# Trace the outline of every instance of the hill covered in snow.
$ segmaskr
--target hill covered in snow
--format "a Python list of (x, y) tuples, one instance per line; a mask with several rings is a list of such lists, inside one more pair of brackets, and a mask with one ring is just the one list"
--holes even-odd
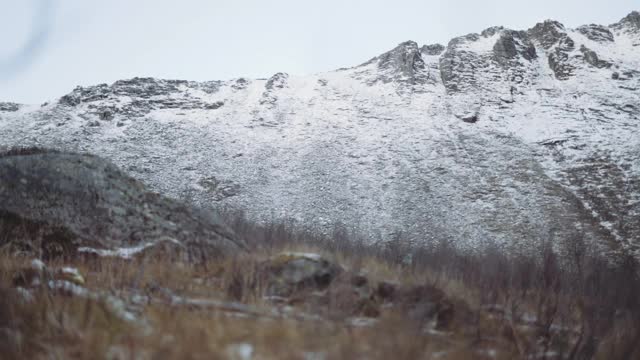
[(544, 21), (525, 31), (494, 27), (453, 39), (445, 46), (437, 44), (420, 46), (411, 40), (358, 66), (304, 77), (278, 73), (267, 79), (242, 79), (202, 82), (137, 78), (76, 89), (54, 101), (40, 106), (0, 103), (0, 147), (37, 146), (94, 153), (106, 157), (159, 192), (213, 206), (243, 209), (254, 220), (286, 219), (329, 232), (337, 224), (367, 235), (373, 241), (403, 236), (419, 242), (447, 240), (466, 248), (493, 242), (513, 251), (525, 251), (541, 240), (578, 239), (594, 240), (608, 251), (637, 251), (640, 240), (640, 13), (634, 12), (610, 26), (586, 25), (572, 30), (555, 21)]

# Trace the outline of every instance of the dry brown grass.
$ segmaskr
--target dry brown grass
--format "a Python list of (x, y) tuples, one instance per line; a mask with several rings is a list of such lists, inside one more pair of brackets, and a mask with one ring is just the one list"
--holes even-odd
[[(15, 342), (7, 341), (4, 349), (9, 358), (72, 358), (95, 359), (111, 354), (115, 358), (192, 359), (231, 358), (233, 346), (250, 343), (255, 354), (264, 359), (300, 359), (315, 353), (328, 359), (339, 358), (387, 358), (410, 359), (427, 358), (439, 352), (446, 351), (470, 355), (471, 344), (464, 334), (440, 335), (425, 335), (417, 324), (392, 314), (381, 318), (377, 324), (367, 327), (350, 327), (339, 321), (327, 320), (309, 321), (281, 318), (235, 315), (220, 311), (160, 305), (146, 305), (141, 314), (150, 324), (151, 331), (117, 319), (95, 301), (62, 296), (46, 296), (41, 293), (33, 303), (22, 303), (5, 292), (5, 307), (1, 327), (20, 333), (21, 341)], [(157, 263), (147, 265), (143, 280), (138, 280), (138, 264), (115, 261), (101, 261), (98, 267), (81, 263), (74, 264), (86, 275), (88, 288), (115, 291), (126, 289), (136, 282), (140, 287), (161, 286), (185, 294), (218, 298), (234, 298), (228, 286), (233, 276), (223, 271), (215, 275), (222, 280), (207, 286), (191, 281), (205, 274), (202, 268), (185, 266), (173, 273), (165, 270), (169, 264)], [(2, 265), (2, 288), (9, 288), (8, 278), (25, 263), (4, 258)], [(262, 300), (251, 301), (256, 295), (252, 294), (241, 298), (259, 308), (268, 308)], [(249, 293), (257, 290), (246, 288)]]
[[(50, 267), (75, 266), (85, 275), (87, 289), (130, 300), (133, 295), (147, 296), (157, 302), (130, 305), (139, 320), (131, 322), (117, 317), (100, 300), (61, 295), (44, 289), (35, 290), (35, 301), (23, 302), (12, 289), (12, 278), (18, 270), (28, 265), (29, 260), (0, 253), (0, 357), (11, 359), (33, 358), (192, 359), (241, 358), (237, 351), (243, 344), (251, 346), (253, 359), (504, 359), (527, 358), (554, 359), (630, 359), (640, 357), (640, 286), (634, 260), (613, 266), (585, 253), (578, 267), (562, 265), (553, 253), (544, 249), (530, 258), (513, 258), (493, 250), (475, 254), (461, 253), (441, 244), (428, 247), (412, 247), (399, 241), (381, 246), (368, 246), (344, 236), (319, 237), (277, 224), (260, 227), (235, 216), (227, 219), (241, 236), (251, 241), (254, 251), (249, 255), (195, 264), (186, 264), (164, 259), (133, 261), (110, 259), (48, 263)], [(426, 285), (441, 289), (455, 306), (456, 319), (447, 329), (435, 331), (400, 311), (383, 311), (375, 324), (368, 326), (349, 326), (346, 317), (359, 316), (343, 305), (340, 292), (329, 304), (297, 307), (291, 315), (272, 316), (275, 305), (264, 300), (265, 286), (263, 261), (282, 251), (302, 251), (319, 253), (340, 264), (351, 273), (365, 273), (372, 283), (383, 280), (395, 282), (404, 286)], [(241, 303), (250, 307), (250, 312), (236, 312), (214, 307), (169, 305), (166, 292), (184, 297)], [(316, 318), (294, 316), (303, 312), (320, 315)], [(405, 258), (410, 252), (413, 256), (409, 263)]]

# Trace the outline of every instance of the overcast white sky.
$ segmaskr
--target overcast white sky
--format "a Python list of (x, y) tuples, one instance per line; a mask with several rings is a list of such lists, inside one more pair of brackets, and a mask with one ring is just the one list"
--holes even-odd
[(516, 29), (525, 29), (544, 19), (553, 18), (573, 27), (586, 23), (611, 24), (640, 7), (638, 0), (548, 0), (526, 1), (502, 0), (351, 0), (107, 0), (0, 0), (0, 101), (38, 103), (59, 97), (79, 85), (89, 85), (138, 76), (143, 76), (195, 80), (213, 80), (237, 77), (267, 77), (278, 71), (300, 74), (315, 73), (358, 64), (391, 48), (404, 40), (414, 40), (421, 44), (439, 42), (445, 44), (452, 37), (482, 30), (492, 25), (501, 25)]

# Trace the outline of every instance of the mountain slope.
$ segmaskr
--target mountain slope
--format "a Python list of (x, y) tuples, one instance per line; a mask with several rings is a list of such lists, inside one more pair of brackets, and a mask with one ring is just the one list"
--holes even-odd
[(42, 106), (0, 105), (0, 146), (37, 145), (76, 151), (88, 151), (109, 158), (158, 191), (203, 202), (244, 209), (254, 219), (284, 218), (328, 231), (338, 223), (369, 235), (372, 240), (386, 240), (400, 233), (416, 241), (449, 240), (467, 248), (490, 242), (523, 252), (536, 241), (573, 238), (592, 239), (612, 250), (636, 251), (640, 230), (640, 13), (634, 12), (611, 26), (587, 25), (572, 30), (555, 21), (545, 21), (524, 32), (497, 27), (453, 39), (446, 47), (407, 42), (356, 67), (302, 77), (279, 73), (267, 79), (200, 82), (138, 78), (76, 89), (55, 102)]

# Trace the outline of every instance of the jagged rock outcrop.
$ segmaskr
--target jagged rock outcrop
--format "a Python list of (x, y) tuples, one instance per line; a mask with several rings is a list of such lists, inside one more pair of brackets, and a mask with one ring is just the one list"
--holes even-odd
[(173, 109), (192, 110), (196, 109), (215, 110), (223, 106), (225, 101), (208, 102), (197, 98), (170, 96), (172, 94), (180, 94), (188, 90), (207, 95), (216, 93), (221, 85), (219, 81), (204, 82), (200, 83), (191, 81), (175, 80), (162, 80), (151, 78), (136, 78), (117, 81), (111, 85), (103, 84), (86, 87), (77, 87), (70, 93), (61, 97), (58, 102), (61, 106), (77, 107), (85, 103), (86, 109), (81, 114), (85, 119), (94, 118), (101, 121), (110, 121), (116, 119), (131, 119), (145, 116), (154, 110), (163, 109)]
[(422, 53), (428, 56), (439, 56), (445, 51), (446, 47), (440, 44), (432, 44), (430, 45), (424, 45), (421, 49), (421, 53)]
[(536, 49), (527, 36), (526, 32), (507, 30), (505, 31), (501, 31), (500, 35), (493, 48), (494, 54), (496, 61), (505, 67), (513, 66), (512, 60), (522, 57), (521, 58), (530, 61), (537, 57)]
[(270, 108), (274, 108), (278, 100), (277, 91), (286, 87), (289, 75), (285, 73), (275, 73), (265, 84), (265, 90), (262, 94), (262, 97), (259, 104), (266, 106)]
[(556, 21), (549, 20), (538, 24), (528, 31), (530, 37), (539, 43), (543, 49), (547, 51), (548, 63), (550, 67), (553, 71), (557, 79), (562, 80), (566, 80), (573, 74), (575, 67), (570, 62), (570, 58), (569, 54), (575, 49), (575, 42), (568, 36), (564, 25)]
[(567, 37), (564, 25), (557, 21), (551, 20), (547, 20), (537, 24), (532, 28), (528, 30), (529, 35), (540, 44), (541, 44), (544, 49), (548, 50), (562, 40)]
[(287, 81), (289, 77), (289, 75), (285, 73), (276, 73), (266, 82), (265, 87), (267, 90), (280, 89), (284, 88), (287, 84)]
[(14, 112), (19, 110), (21, 106), (21, 105), (16, 103), (10, 102), (0, 102), (0, 112)]
[(412, 41), (408, 41), (400, 44), (392, 50), (372, 59), (361, 66), (365, 66), (371, 64), (376, 64), (380, 74), (371, 84), (379, 81), (385, 83), (393, 82), (410, 85), (421, 84), (428, 82), (430, 78), (426, 68), (425, 63), (421, 56), (421, 52), (416, 42)]
[(640, 34), (640, 12), (636, 11), (633, 11), (625, 17), (619, 22), (610, 26), (616, 30), (620, 30), (627, 33), (634, 34)]
[(463, 37), (456, 38), (450, 41), (446, 50), (441, 57), (439, 66), (441, 73), (442, 81), (449, 92), (462, 91), (468, 88), (475, 87), (476, 83), (475, 75), (477, 66), (475, 65), (479, 56), (474, 53), (459, 48), (468, 43), (477, 41), (480, 38), (478, 34), (470, 34)]
[(570, 58), (569, 53), (575, 49), (575, 43), (570, 37), (562, 37), (548, 56), (549, 65), (558, 80), (566, 80), (572, 76), (576, 68), (569, 61)]
[(440, 69), (443, 82), (447, 90), (452, 93), (479, 90), (483, 88), (487, 89), (496, 82), (504, 84), (511, 92), (511, 87), (518, 84), (527, 82), (530, 76), (527, 67), (538, 56), (535, 47), (526, 32), (509, 30), (502, 27), (494, 27), (485, 30), (479, 34), (471, 34), (454, 39), (449, 44), (445, 52), (440, 59)]
[(606, 43), (614, 41), (614, 37), (611, 31), (606, 27), (601, 25), (591, 24), (590, 25), (586, 25), (578, 27), (577, 31), (585, 36), (589, 39), (601, 43)]
[(143, 184), (126, 175), (111, 163), (96, 156), (56, 152), (36, 149), (10, 151), (0, 155), (0, 240), (3, 245), (49, 257), (73, 255), (80, 248), (103, 249), (127, 248), (151, 243), (169, 237), (185, 245), (193, 256), (217, 256), (237, 253), (244, 248), (243, 242), (212, 213), (183, 204), (148, 191)]
[(609, 68), (613, 65), (612, 64), (606, 61), (600, 59), (596, 53), (592, 50), (583, 45), (580, 47), (580, 51), (583, 55), (585, 61), (591, 65), (597, 68)]

